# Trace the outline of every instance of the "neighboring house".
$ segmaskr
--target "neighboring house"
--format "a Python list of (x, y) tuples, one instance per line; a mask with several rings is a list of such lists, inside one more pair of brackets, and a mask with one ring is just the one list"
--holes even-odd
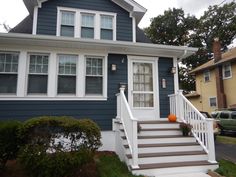
[[(45, 115), (60, 116), (66, 115), (78, 118), (90, 118), (100, 126), (102, 131), (102, 150), (109, 150), (116, 151), (120, 158), (126, 162), (133, 173), (154, 176), (162, 174), (174, 174), (184, 172), (191, 172), (206, 171), (217, 167), (214, 152), (214, 142), (211, 121), (209, 122), (187, 102), (186, 98), (179, 92), (177, 68), (178, 61), (193, 54), (198, 49), (186, 47), (153, 44), (137, 26), (147, 10), (132, 0), (23, 0), (29, 12), (29, 16), (27, 17), (7, 34), (0, 33), (0, 120), (7, 120), (17, 119), (22, 121), (33, 117)], [(190, 123), (194, 123), (193, 133), (194, 137), (182, 137), (178, 123), (171, 124), (166, 121), (169, 113), (177, 114), (179, 120)], [(200, 130), (198, 124), (207, 128)], [(188, 104), (190, 110), (193, 114), (185, 109)], [(142, 127), (138, 135), (137, 127)]]
[(186, 97), (199, 109), (197, 110), (206, 111), (210, 113), (216, 109), (229, 108), (236, 108), (236, 96), (235, 92), (236, 88), (236, 48), (233, 48), (222, 54), (222, 58), (220, 53), (219, 57), (221, 58), (216, 58), (219, 56), (215, 54), (215, 59), (213, 59), (202, 65), (194, 69), (191, 73), (195, 75), (196, 79), (196, 92), (186, 95)]

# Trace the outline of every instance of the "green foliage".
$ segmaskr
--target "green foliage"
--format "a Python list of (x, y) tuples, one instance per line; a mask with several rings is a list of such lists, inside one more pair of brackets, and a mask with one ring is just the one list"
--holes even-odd
[(236, 164), (235, 164), (232, 162), (225, 160), (219, 160), (219, 168), (215, 171), (221, 175), (228, 177), (235, 177), (236, 175)]
[[(42, 117), (39, 117), (31, 119), (25, 122), (21, 128), (19, 134), (21, 138), (24, 142), (26, 144), (34, 145), (38, 145), (44, 147), (45, 151), (50, 148), (57, 151), (63, 151), (64, 146), (69, 146), (71, 151), (76, 151), (82, 148), (85, 148), (93, 151), (97, 149), (101, 146), (101, 135), (99, 127), (92, 121), (88, 119), (79, 120), (71, 117), (59, 117), (46, 116)], [(64, 142), (60, 141), (60, 143), (56, 142), (56, 138), (58, 139), (65, 138), (70, 141)]]
[[(135, 175), (131, 175), (133, 174), (130, 172), (129, 171), (126, 164), (125, 163), (120, 161), (117, 155), (100, 155), (98, 160), (97, 158), (97, 162), (99, 174), (100, 177), (135, 177)], [(140, 176), (138, 177), (142, 177), (144, 176)]]
[(92, 161), (93, 159), (93, 155), (90, 150), (80, 149), (79, 151), (73, 152), (67, 152), (47, 153), (45, 152), (43, 147), (37, 146), (26, 145), (24, 149), (23, 148), (19, 156), (19, 160), (22, 165), (31, 177), (60, 177), (71, 176), (75, 170), (82, 166), (83, 165)]
[(213, 6), (209, 6), (208, 10), (198, 19), (194, 16), (186, 15), (182, 9), (169, 9), (164, 12), (164, 15), (160, 15), (156, 17), (151, 20), (151, 25), (145, 29), (145, 32), (152, 41), (154, 43), (172, 45), (186, 45), (192, 47), (196, 47), (200, 49), (196, 54), (191, 56), (187, 58), (182, 61), (184, 67), (180, 66), (180, 84), (181, 88), (188, 92), (194, 90), (193, 86), (195, 82), (195, 78), (190, 75), (189, 73), (191, 70), (204, 63), (207, 62), (212, 55), (212, 45), (214, 37), (219, 37), (222, 46), (222, 50), (226, 50), (228, 45), (236, 38), (236, 3), (235, 1), (227, 3), (221, 6), (217, 5)]
[(16, 158), (21, 143), (17, 136), (18, 131), (19, 127), (20, 129), (21, 123), (17, 121), (1, 121), (0, 124), (0, 169), (2, 169), (4, 168), (7, 161), (8, 160)]

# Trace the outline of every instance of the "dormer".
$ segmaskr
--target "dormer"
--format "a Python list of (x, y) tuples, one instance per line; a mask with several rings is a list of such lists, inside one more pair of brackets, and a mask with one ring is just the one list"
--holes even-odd
[(136, 42), (136, 29), (138, 24), (144, 15), (146, 11), (146, 9), (137, 3), (132, 0), (23, 0), (33, 20), (32, 29), (32, 34), (37, 35), (50, 35), (71, 37), (80, 38), (104, 40), (123, 41), (131, 41)]

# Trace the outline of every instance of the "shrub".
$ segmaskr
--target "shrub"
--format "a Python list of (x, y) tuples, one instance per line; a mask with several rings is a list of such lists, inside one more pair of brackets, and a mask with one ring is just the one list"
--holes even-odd
[(20, 147), (20, 141), (17, 136), (18, 129), (20, 128), (21, 124), (20, 122), (16, 121), (1, 121), (0, 124), (0, 169), (2, 169), (4, 168), (7, 161), (8, 160), (16, 158), (18, 151)]
[(79, 151), (73, 152), (67, 152), (47, 153), (43, 150), (44, 148), (37, 146), (26, 145), (24, 149), (23, 148), (19, 156), (19, 160), (22, 165), (30, 176), (35, 177), (60, 177), (71, 176), (77, 168), (92, 161), (93, 161), (93, 154), (91, 151), (84, 149), (80, 149)]

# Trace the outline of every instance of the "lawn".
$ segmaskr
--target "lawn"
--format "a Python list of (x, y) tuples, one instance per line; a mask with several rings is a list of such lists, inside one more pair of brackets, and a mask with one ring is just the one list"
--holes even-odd
[(236, 144), (236, 137), (222, 136), (217, 136), (217, 139), (216, 140), (221, 143), (226, 144)]
[(221, 175), (228, 177), (236, 177), (236, 164), (233, 163), (229, 161), (225, 160), (219, 160), (219, 168), (215, 171)]
[[(131, 174), (128, 169), (125, 163), (121, 162), (116, 154), (111, 152), (98, 152), (95, 156), (94, 161), (96, 162), (85, 165), (83, 169), (79, 170), (80, 171), (86, 170), (86, 175), (85, 173), (83, 174), (79, 173), (75, 176), (78, 177), (127, 177), (144, 177), (142, 176), (136, 176)], [(7, 164), (6, 170), (3, 172), (0, 171), (0, 177), (29, 177), (21, 167), (14, 159), (13, 161), (9, 161)]]

